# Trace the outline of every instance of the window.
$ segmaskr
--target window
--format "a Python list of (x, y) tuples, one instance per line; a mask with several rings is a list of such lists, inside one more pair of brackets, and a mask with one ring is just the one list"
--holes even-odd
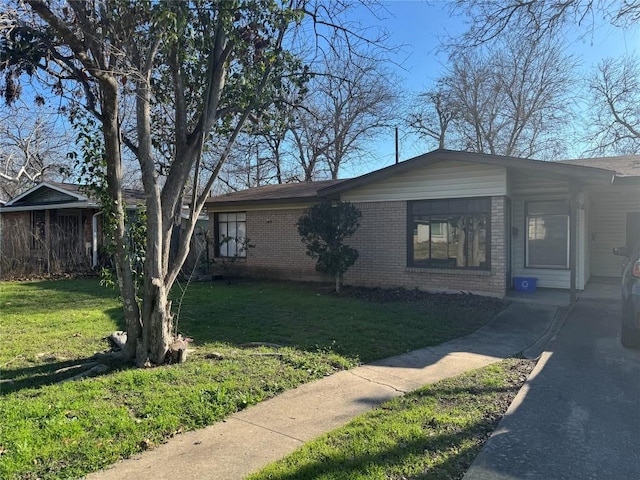
[(216, 255), (220, 257), (246, 257), (246, 213), (242, 212), (234, 213), (218, 213), (216, 217)]
[(542, 202), (527, 202), (526, 209), (527, 234), (526, 239), (526, 267), (539, 268), (560, 268), (565, 269), (569, 267), (569, 224), (568, 205), (566, 201), (544, 201)]
[(416, 267), (489, 269), (490, 225), (491, 199), (487, 198), (459, 199), (414, 201), (408, 203), (408, 265)]

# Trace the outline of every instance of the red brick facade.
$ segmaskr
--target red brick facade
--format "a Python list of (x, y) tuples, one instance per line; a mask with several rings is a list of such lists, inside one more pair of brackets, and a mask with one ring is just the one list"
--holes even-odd
[[(502, 297), (506, 294), (507, 274), (505, 231), (506, 199), (502, 197), (492, 197), (491, 220), (491, 267), (489, 271), (428, 269), (407, 267), (407, 201), (367, 202), (355, 203), (362, 213), (360, 227), (349, 243), (359, 251), (359, 259), (345, 276), (344, 284), (359, 286), (416, 288), (429, 291), (458, 292), (462, 291), (498, 297)], [(258, 277), (294, 280), (331, 280), (315, 271), (315, 261), (306, 255), (305, 248), (297, 232), (296, 223), (304, 208), (275, 210), (247, 211), (247, 237), (255, 247), (249, 250), (248, 257), (236, 263), (240, 273)]]
[(296, 223), (305, 210), (302, 208), (246, 211), (247, 238), (249, 244), (254, 246), (249, 248), (246, 259), (238, 259), (233, 265), (234, 273), (260, 278), (309, 281), (327, 281), (331, 279), (315, 270), (315, 260), (306, 255), (306, 249), (299, 236)]

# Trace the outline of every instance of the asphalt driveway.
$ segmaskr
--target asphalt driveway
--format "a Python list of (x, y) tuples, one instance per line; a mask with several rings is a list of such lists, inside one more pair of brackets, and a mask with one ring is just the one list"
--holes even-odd
[(619, 302), (606, 302), (581, 299), (575, 306), (555, 339), (548, 346), (532, 375), (513, 403), (500, 425), (465, 476), (464, 480), (544, 479), (640, 479), (640, 351), (622, 348), (619, 341)]

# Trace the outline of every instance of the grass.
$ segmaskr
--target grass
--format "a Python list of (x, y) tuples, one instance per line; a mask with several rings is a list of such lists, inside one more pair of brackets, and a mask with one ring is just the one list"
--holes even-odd
[[(0, 347), (1, 388), (0, 415), (0, 479), (77, 478), (164, 441), (179, 432), (210, 425), (232, 413), (301, 384), (351, 366), (440, 342), (468, 333), (494, 316), (500, 308), (500, 303), (472, 296), (427, 296), (417, 300), (403, 300), (378, 303), (349, 296), (335, 296), (311, 286), (286, 283), (192, 284), (180, 307), (178, 330), (195, 340), (187, 364), (144, 370), (120, 368), (100, 377), (76, 382), (54, 383), (73, 374), (75, 366), (106, 347), (103, 337), (112, 331), (123, 328), (121, 312), (114, 291), (99, 287), (96, 279), (1, 283), (0, 307), (3, 337)], [(238, 348), (239, 344), (255, 341), (283, 344), (279, 350)]]
[(357, 418), (345, 426), (305, 445), (289, 456), (250, 476), (248, 480), (324, 480), (355, 480), (400, 479), (448, 480), (462, 478), (503, 415), (535, 363), (528, 360), (510, 359), (472, 372), (439, 382), (388, 402), (372, 411)]

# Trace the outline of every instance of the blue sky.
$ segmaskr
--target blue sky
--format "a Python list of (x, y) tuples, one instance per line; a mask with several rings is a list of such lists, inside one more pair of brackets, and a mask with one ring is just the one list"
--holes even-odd
[[(448, 34), (453, 35), (462, 33), (465, 29), (464, 19), (457, 17), (449, 17), (448, 6), (446, 0), (399, 0), (385, 2), (386, 12), (377, 13), (384, 18), (378, 19), (365, 9), (361, 8), (355, 12), (353, 18), (365, 25), (378, 25), (390, 33), (389, 44), (403, 46), (393, 60), (402, 66), (394, 69), (403, 81), (402, 90), (406, 96), (425, 89), (443, 72), (443, 64), (446, 60), (445, 56), (437, 52), (440, 40)], [(625, 29), (613, 27), (606, 19), (594, 17), (594, 31), (578, 27), (565, 33), (567, 53), (577, 56), (582, 64), (581, 74), (585, 75), (594, 66), (605, 57), (613, 57), (640, 52), (640, 27)], [(341, 171), (341, 177), (349, 177), (391, 164), (395, 161), (394, 140), (392, 129), (380, 135), (375, 147), (374, 158), (363, 165), (354, 165)], [(423, 146), (413, 138), (406, 136), (400, 141), (400, 161), (412, 157), (430, 149), (428, 145)]]
[[(426, 89), (442, 74), (447, 56), (438, 53), (438, 47), (443, 36), (461, 34), (465, 29), (464, 19), (457, 17), (449, 17), (447, 0), (389, 0), (384, 3), (385, 10), (377, 11), (377, 17), (362, 6), (350, 15), (350, 19), (364, 27), (381, 27), (390, 34), (389, 44), (401, 46), (393, 58), (396, 65), (393, 70), (400, 80), (399, 88), (404, 98)], [(604, 18), (594, 18), (594, 29), (578, 28), (566, 32), (567, 52), (578, 56), (582, 62), (582, 72), (585, 76), (604, 57), (640, 53), (640, 26), (630, 29), (615, 28)], [(395, 157), (393, 127), (381, 133), (373, 144), (370, 160), (360, 164), (346, 165), (339, 172), (342, 178), (350, 177), (393, 164)], [(413, 137), (400, 126), (400, 160), (404, 160), (428, 151), (434, 147)], [(65, 128), (67, 123), (59, 122), (59, 128)], [(25, 93), (29, 90), (25, 84)]]

